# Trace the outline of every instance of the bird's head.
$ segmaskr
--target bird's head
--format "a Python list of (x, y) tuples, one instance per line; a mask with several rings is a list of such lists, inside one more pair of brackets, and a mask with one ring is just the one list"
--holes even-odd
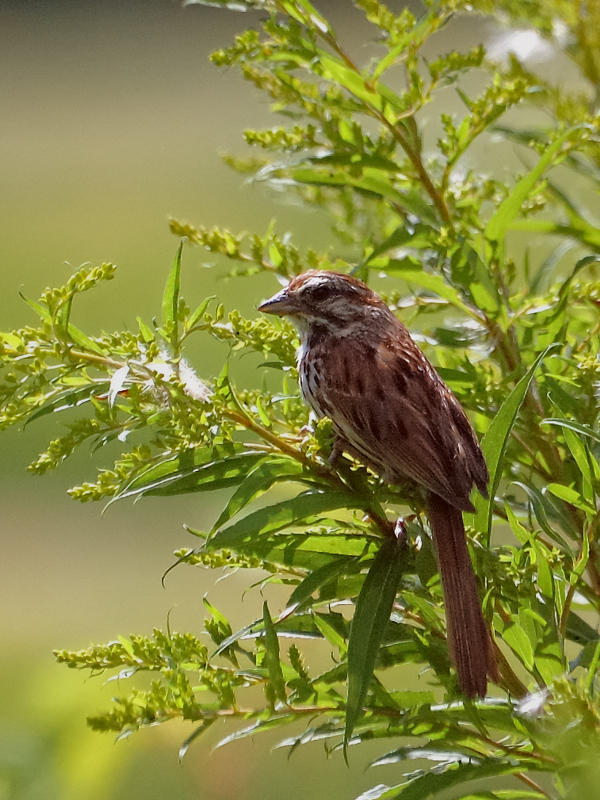
[(344, 274), (331, 271), (310, 270), (294, 278), (286, 287), (259, 306), (257, 310), (282, 316), (289, 316), (301, 330), (306, 330), (316, 325), (329, 329), (348, 332), (356, 327), (360, 327), (375, 314), (389, 312), (382, 300), (360, 280)]

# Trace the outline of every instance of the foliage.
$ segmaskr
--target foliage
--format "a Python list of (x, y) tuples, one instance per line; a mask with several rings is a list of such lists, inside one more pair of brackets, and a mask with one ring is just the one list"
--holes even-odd
[[(191, 720), (195, 727), (180, 751), (223, 716), (242, 723), (226, 742), (299, 721), (304, 725), (281, 743), (291, 750), (317, 740), (334, 749), (380, 739), (385, 751), (372, 765), (397, 764), (396, 784), (375, 786), (361, 798), (426, 798), (450, 788), (456, 797), (525, 798), (582, 796), (595, 780), (600, 752), (598, 686), (600, 589), (598, 388), (600, 223), (581, 198), (600, 189), (600, 119), (594, 111), (600, 66), (598, 6), (557, 0), (464, 4), (456, 0), (431, 1), (421, 16), (393, 12), (375, 0), (354, 0), (373, 46), (364, 67), (346, 50), (327, 19), (307, 0), (225, 0), (208, 4), (262, 12), (253, 28), (213, 55), (215, 64), (239, 66), (245, 78), (267, 94), (289, 126), (245, 133), (246, 142), (262, 151), (256, 178), (278, 185), (328, 216), (341, 244), (327, 253), (300, 253), (286, 234), (244, 235), (171, 221), (175, 235), (222, 257), (235, 277), (268, 272), (282, 279), (311, 267), (342, 269), (374, 282), (415, 333), (470, 414), (482, 438), (494, 489), (466, 520), (486, 613), (495, 632), (502, 679), (485, 701), (461, 701), (447, 655), (440, 586), (419, 493), (411, 486), (390, 486), (348, 457), (332, 467), (330, 423), (311, 421), (299, 396), (294, 363), (296, 333), (285, 321), (245, 318), (208, 297), (192, 308), (181, 297), (181, 243), (164, 289), (161, 322), (137, 321), (137, 329), (91, 336), (72, 323), (76, 296), (113, 277), (114, 266), (83, 267), (62, 288), (46, 290), (38, 302), (28, 300), (38, 325), (0, 334), (2, 427), (77, 409), (65, 429), (29, 467), (38, 474), (57, 466), (84, 442), (95, 451), (113, 442), (122, 449), (113, 466), (70, 491), (75, 500), (106, 500), (233, 489), (211, 531), (191, 531), (199, 543), (176, 551), (177, 563), (223, 570), (260, 568), (267, 583), (288, 587), (289, 602), (277, 617), (265, 602), (262, 616), (235, 633), (221, 612), (206, 601), (208, 646), (192, 634), (155, 631), (152, 637), (132, 636), (79, 652), (57, 651), (59, 662), (94, 673), (114, 671), (124, 680), (148, 671), (153, 680), (116, 699), (112, 710), (88, 720), (94, 728), (125, 734), (175, 717)], [(490, 63), (483, 46), (426, 59), (440, 29), (475, 13), (499, 16), (512, 29), (531, 25), (531, 33), (572, 59), (580, 71), (580, 91), (554, 86), (513, 54), (504, 65)], [(200, 334), (230, 344), (230, 355), (217, 378), (200, 378), (184, 356), (189, 338)], [(511, 143), (525, 167), (508, 181), (500, 164), (478, 168), (472, 145), (481, 140), (492, 153), (499, 136)], [(232, 377), (241, 356), (251, 351), (265, 362), (261, 385), (240, 387)], [(308, 638), (321, 643), (334, 659), (326, 669), (309, 665), (301, 649)], [(405, 523), (409, 543), (400, 548), (389, 535), (402, 506), (413, 511)], [(425, 149), (423, 109), (439, 121), (436, 147)], [(435, 113), (443, 91), (460, 98), (460, 114)], [(494, 777), (493, 789), (468, 791), (465, 782)], [(519, 249), (518, 231), (531, 237), (531, 249)]]

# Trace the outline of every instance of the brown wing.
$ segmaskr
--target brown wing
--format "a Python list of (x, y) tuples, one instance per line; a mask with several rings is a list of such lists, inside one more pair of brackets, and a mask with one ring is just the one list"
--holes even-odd
[(339, 433), (372, 465), (378, 466), (383, 477), (389, 480), (412, 479), (462, 510), (472, 508), (469, 495), (474, 484), (484, 492), (487, 481), (487, 469), (475, 435), (459, 403), (412, 340), (403, 325), (399, 323), (394, 335), (376, 343), (347, 338), (341, 348), (324, 347), (323, 354), (328, 376), (327, 387), (327, 404), (335, 409), (335, 415), (329, 412)]

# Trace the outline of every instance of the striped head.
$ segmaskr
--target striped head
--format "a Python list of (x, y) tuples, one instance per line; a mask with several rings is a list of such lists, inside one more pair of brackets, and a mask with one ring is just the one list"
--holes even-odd
[(328, 271), (310, 270), (292, 279), (288, 286), (260, 305), (258, 310), (282, 316), (289, 316), (303, 333), (314, 327), (319, 327), (343, 336), (354, 333), (363, 328), (365, 324), (372, 324), (373, 317), (392, 315), (381, 299), (361, 281), (355, 278), (338, 272)]

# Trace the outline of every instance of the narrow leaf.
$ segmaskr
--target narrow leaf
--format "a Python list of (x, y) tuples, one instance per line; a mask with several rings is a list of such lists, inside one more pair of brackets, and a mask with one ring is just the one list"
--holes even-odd
[(152, 329), (148, 326), (140, 316), (137, 316), (136, 318), (140, 335), (144, 341), (147, 344), (154, 340), (154, 333)]
[[(354, 534), (339, 533), (327, 534), (308, 532), (282, 533), (276, 532), (272, 534), (263, 534), (257, 537), (251, 533), (236, 545), (236, 552), (257, 557), (267, 562), (295, 568), (300, 568), (313, 571), (322, 567), (341, 556), (367, 557), (376, 551), (378, 539)], [(211, 549), (211, 540), (207, 545)]]
[(48, 402), (31, 414), (25, 422), (25, 426), (37, 419), (52, 413), (57, 413), (68, 409), (77, 407), (90, 401), (94, 396), (103, 394), (107, 392), (109, 383), (103, 382), (64, 391), (56, 395)]
[(201, 721), (194, 730), (191, 735), (187, 737), (181, 745), (178, 752), (178, 760), (181, 762), (187, 753), (192, 743), (216, 721), (217, 717), (208, 718)]
[(416, 285), (421, 287), (436, 294), (469, 316), (478, 318), (478, 315), (474, 313), (473, 309), (466, 304), (461, 297), (457, 289), (452, 286), (440, 275), (427, 272), (423, 269), (418, 269), (411, 265), (407, 266), (402, 262), (391, 259), (385, 268), (386, 272), (396, 275), (404, 280), (410, 285)]
[(288, 723), (294, 719), (293, 713), (284, 713), (271, 716), (265, 720), (260, 720), (245, 728), (239, 729), (233, 733), (225, 737), (218, 742), (213, 749), (215, 750), (235, 741), (255, 735), (257, 733), (266, 732), (274, 728)]
[(278, 457), (270, 459), (265, 459), (259, 462), (245, 477), (226, 505), (213, 526), (213, 532), (221, 527), (253, 500), (276, 483), (282, 481), (292, 480), (303, 473), (303, 468), (300, 463), (289, 458)]
[(405, 549), (399, 540), (389, 537), (382, 545), (367, 575), (357, 601), (348, 644), (348, 690), (344, 739), (344, 747), (345, 753), (354, 728), (362, 711), (362, 707), (370, 684), (378, 653), (388, 623), (405, 559)]
[(339, 575), (347, 571), (350, 565), (356, 562), (355, 558), (342, 557), (343, 558), (332, 561), (309, 573), (295, 589), (289, 599), (287, 606), (281, 614), (279, 619), (283, 619), (293, 612), (296, 608), (310, 598), (312, 594), (324, 585)]
[(556, 425), (568, 429), (599, 442), (600, 442), (600, 433), (596, 432), (590, 427), (584, 424), (578, 423), (568, 419), (558, 418), (546, 418), (539, 424), (546, 425)]
[(237, 631), (229, 636), (220, 643), (214, 654), (216, 656), (222, 653), (239, 640), (245, 638), (249, 638), (254, 633), (259, 630), (263, 623), (263, 619), (257, 619)]
[(546, 170), (552, 166), (564, 144), (570, 140), (575, 132), (582, 126), (575, 126), (568, 129), (547, 148), (533, 169), (522, 178), (500, 205), (495, 213), (488, 222), (485, 233), (487, 239), (498, 242), (502, 240), (510, 224), (520, 211), (523, 204)]
[(332, 615), (320, 614), (314, 614), (315, 625), (325, 639), (331, 644), (338, 649), (341, 657), (346, 656), (347, 648), (344, 632), (340, 632), (332, 622)]
[[(253, 467), (259, 459), (264, 458), (264, 454), (249, 451), (226, 455), (221, 459), (214, 459), (215, 451), (211, 448), (202, 448), (184, 453), (153, 466), (141, 475), (137, 476), (114, 500), (118, 500), (141, 495), (169, 495), (212, 490), (239, 484), (243, 480), (247, 470)], [(201, 463), (203, 459), (207, 459), (205, 463)]]
[(460, 749), (455, 745), (451, 750), (447, 741), (442, 740), (441, 742), (430, 741), (423, 745), (401, 747), (375, 759), (369, 766), (374, 767), (400, 763), (407, 760), (425, 759), (430, 761), (447, 763), (451, 762), (460, 763), (468, 763), (473, 761), (473, 750), (469, 748)]
[(279, 643), (278, 638), (268, 607), (266, 600), (263, 607), (264, 639), (267, 669), (268, 669), (271, 686), (276, 699), (282, 702), (286, 702), (286, 689), (280, 659)]
[(52, 325), (52, 317), (47, 307), (47, 306), (41, 304), (28, 298), (21, 292), (19, 292), (19, 295), (24, 302), (28, 304), (33, 311), (37, 314), (42, 321)]
[(71, 341), (78, 345), (81, 349), (90, 351), (105, 356), (105, 350), (95, 341), (86, 335), (75, 325), (69, 322), (67, 329), (67, 334)]
[(499, 409), (482, 441), (482, 448), (487, 464), (490, 477), (488, 500), (477, 494), (473, 501), (476, 509), (474, 523), (477, 529), (487, 532), (487, 539), (489, 543), (495, 493), (499, 484), (502, 472), (502, 463), (507, 441), (521, 406), (538, 367), (543, 360), (558, 345), (554, 344), (544, 350), (537, 358), (526, 374), (517, 384)]
[(548, 505), (549, 499), (548, 495), (543, 495), (537, 488), (519, 481), (514, 481), (515, 485), (520, 487), (526, 494), (530, 500), (533, 511), (538, 522), (543, 531), (554, 541), (567, 551), (569, 551), (569, 547), (565, 540), (551, 525), (548, 518)]
[(250, 514), (215, 535), (208, 544), (211, 550), (225, 548), (234, 549), (245, 541), (249, 536), (278, 531), (286, 527), (307, 521), (310, 518), (338, 508), (361, 508), (368, 500), (350, 492), (335, 491), (311, 490), (302, 493), (295, 497), (261, 509)]
[(162, 317), (164, 326), (173, 326), (171, 341), (172, 345), (175, 347), (178, 341), (177, 320), (177, 314), (179, 302), (181, 263), (183, 244), (183, 239), (179, 245), (172, 267), (169, 273), (163, 294), (162, 303)]
[(201, 319), (205, 312), (210, 302), (217, 297), (213, 295), (204, 299), (190, 315), (186, 321), (186, 328), (189, 330)]
[(512, 623), (502, 632), (502, 638), (520, 659), (528, 670), (532, 670), (534, 663), (533, 649), (530, 640), (525, 631), (518, 623)]
[(380, 785), (360, 795), (356, 800), (428, 800), (442, 794), (445, 790), (469, 781), (516, 773), (523, 770), (524, 766), (514, 760), (503, 760), (491, 758), (477, 759), (474, 763), (451, 763), (444, 768), (440, 765), (435, 771), (413, 773), (415, 777), (403, 784), (390, 787), (384, 785)]

